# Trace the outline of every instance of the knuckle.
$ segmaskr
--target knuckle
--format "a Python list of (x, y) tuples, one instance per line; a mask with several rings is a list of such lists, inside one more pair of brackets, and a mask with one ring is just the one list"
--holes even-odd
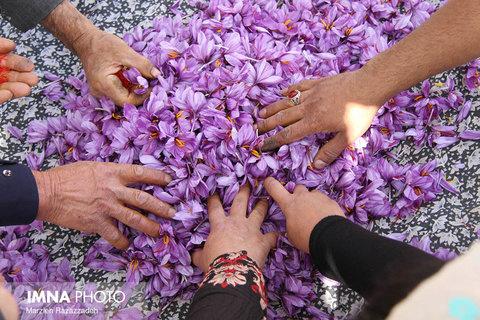
[[(118, 244), (121, 242), (122, 238), (122, 234), (116, 228), (115, 232), (109, 232), (110, 241), (109, 242), (113, 244), (113, 245)], [(112, 229), (111, 231), (113, 231)]]
[(286, 127), (279, 133), (279, 137), (280, 137), (282, 141), (289, 141), (292, 136), (292, 129), (291, 131), (290, 127)]
[(134, 199), (135, 203), (141, 206), (143, 206), (147, 204), (149, 199), (148, 198), (146, 194), (142, 191), (137, 190), (134, 194)]
[(286, 121), (286, 112), (282, 110), (283, 111), (278, 112), (275, 116), (275, 122), (278, 123), (282, 124), (283, 123)]
[(127, 225), (134, 226), (138, 226), (141, 222), (142, 218), (140, 214), (138, 213), (130, 213), (126, 216), (125, 220)]
[(131, 168), (132, 174), (135, 177), (139, 177), (143, 176), (144, 172), (144, 167), (142, 166), (137, 165), (133, 165)]
[(106, 198), (100, 198), (99, 200), (98, 198), (95, 204), (97, 208), (97, 211), (101, 212), (110, 213), (111, 209), (111, 205), (109, 201), (106, 200)]
[(329, 149), (328, 150), (324, 150), (324, 154), (329, 162), (332, 162), (334, 160), (338, 157), (340, 153), (338, 151)]
[(263, 121), (259, 121), (257, 124), (257, 127), (260, 132), (263, 132), (266, 128), (266, 120), (261, 120)]

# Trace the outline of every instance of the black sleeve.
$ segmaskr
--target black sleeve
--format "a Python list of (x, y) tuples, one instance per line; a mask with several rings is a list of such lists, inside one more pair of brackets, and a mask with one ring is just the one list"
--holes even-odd
[(266, 315), (267, 300), (264, 288), (264, 280), (261, 271), (253, 260), (248, 257), (246, 251), (228, 253), (217, 257), (208, 270), (198, 292), (195, 294), (186, 319), (191, 320), (252, 320), (263, 319)]
[(22, 31), (25, 32), (39, 23), (64, 0), (0, 0), (0, 8), (11, 24), (18, 28)]
[(356, 291), (366, 299), (364, 314), (369, 313), (365, 318), (384, 318), (395, 304), (401, 300), (423, 280), (436, 272), (443, 266), (444, 262), (418, 249), (404, 243), (380, 236), (368, 231), (344, 218), (339, 216), (331, 216), (324, 219), (317, 224), (311, 233), (309, 245), (312, 261), (323, 275), (341, 282)]
[(37, 215), (39, 202), (39, 197), (36, 182), (31, 170), (27, 166), (3, 160), (0, 160), (0, 226), (29, 224), (34, 221)]

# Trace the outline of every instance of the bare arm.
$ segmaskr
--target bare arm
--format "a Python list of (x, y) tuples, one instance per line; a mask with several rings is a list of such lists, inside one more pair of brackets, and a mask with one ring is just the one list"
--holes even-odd
[(476, 0), (450, 0), (422, 25), (395, 45), (370, 60), (365, 66), (358, 70), (320, 79), (306, 80), (291, 86), (281, 92), (286, 96), (294, 90), (301, 90), (301, 103), (296, 106), (287, 98), (267, 106), (259, 112), (259, 116), (265, 119), (256, 124), (260, 133), (268, 132), (278, 125), (285, 127), (282, 131), (266, 139), (262, 147), (262, 151), (268, 151), (318, 132), (337, 132), (336, 136), (321, 148), (314, 159), (314, 166), (320, 170), (335, 160), (348, 145), (352, 143), (368, 129), (379, 108), (387, 101), (398, 93), (435, 74), (465, 63), (480, 56), (480, 2)]
[(125, 67), (136, 67), (145, 78), (154, 78), (160, 75), (160, 71), (145, 57), (137, 53), (118, 37), (104, 32), (99, 29), (73, 6), (68, 0), (64, 0), (40, 23), (59, 39), (74, 53), (79, 57), (83, 64), (92, 95), (99, 97), (105, 95), (112, 99), (118, 106), (125, 103), (140, 104), (148, 97), (149, 92), (142, 95), (138, 95), (124, 88), (120, 80), (115, 74)]
[(434, 14), (422, 25), (395, 45), (375, 57), (364, 66), (365, 70), (372, 80), (376, 80), (376, 84), (391, 84), (383, 89), (383, 103), (400, 92), (431, 76), (468, 62), (480, 56), (480, 2), (476, 0), (450, 0)]
[(63, 42), (72, 52), (78, 55), (78, 44), (87, 39), (89, 33), (95, 33), (99, 31), (88, 18), (87, 18), (82, 14), (67, 0), (65, 0), (54, 9), (46, 18), (41, 21), (41, 25), (45, 27), (49, 31), (57, 38)]

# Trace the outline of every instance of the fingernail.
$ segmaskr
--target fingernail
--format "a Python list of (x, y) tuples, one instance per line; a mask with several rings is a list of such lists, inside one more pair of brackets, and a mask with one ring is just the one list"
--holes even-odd
[(154, 67), (151, 72), (152, 76), (156, 78), (159, 76), (161, 76), (161, 72), (156, 68)]
[(253, 130), (256, 132), (258, 129), (257, 124), (253, 124)]
[(263, 118), (264, 117), (266, 116), (266, 111), (267, 110), (263, 109), (259, 111), (258, 115)]
[(165, 178), (165, 182), (168, 184), (173, 180), (171, 176), (169, 175), (168, 174)]
[(287, 89), (289, 88), (285, 88), (281, 90), (281, 94), (284, 95), (287, 93)]
[(316, 160), (314, 163), (314, 166), (315, 168), (320, 170), (321, 169), (322, 169), (328, 165), (323, 161), (319, 159), (320, 160)]
[(173, 208), (170, 208), (168, 212), (169, 217), (172, 218), (175, 216), (176, 212), (177, 211)]

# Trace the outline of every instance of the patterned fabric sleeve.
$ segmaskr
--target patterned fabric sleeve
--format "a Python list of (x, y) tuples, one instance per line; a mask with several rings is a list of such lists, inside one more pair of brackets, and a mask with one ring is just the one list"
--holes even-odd
[(225, 320), (234, 319), (238, 320), (245, 319), (266, 319), (267, 300), (264, 285), (264, 279), (261, 270), (252, 259), (249, 258), (246, 251), (222, 254), (214, 260), (204, 278), (199, 290), (194, 297), (188, 314), (186, 319), (209, 319), (207, 320), (220, 319)]

